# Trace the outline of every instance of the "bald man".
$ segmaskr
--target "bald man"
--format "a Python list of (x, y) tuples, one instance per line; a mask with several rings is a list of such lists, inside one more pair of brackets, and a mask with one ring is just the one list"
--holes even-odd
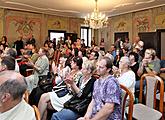
[(23, 76), (20, 74), (14, 71), (2, 71), (4, 72), (0, 72), (0, 120), (36, 120), (35, 115), (35, 113), (33, 109), (29, 104), (25, 102), (23, 98), (23, 94), (24, 94), (27, 88), (27, 85), (25, 81)]

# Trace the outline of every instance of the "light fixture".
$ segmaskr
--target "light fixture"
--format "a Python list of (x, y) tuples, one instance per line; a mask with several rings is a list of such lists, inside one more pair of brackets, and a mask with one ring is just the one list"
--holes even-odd
[(98, 29), (105, 27), (107, 27), (108, 21), (108, 17), (106, 17), (106, 15), (101, 13), (101, 11), (100, 13), (98, 8), (97, 1), (99, 0), (95, 0), (96, 6), (94, 10), (91, 14), (88, 14), (85, 18), (85, 22), (84, 20), (85, 25), (91, 27), (89, 28)]

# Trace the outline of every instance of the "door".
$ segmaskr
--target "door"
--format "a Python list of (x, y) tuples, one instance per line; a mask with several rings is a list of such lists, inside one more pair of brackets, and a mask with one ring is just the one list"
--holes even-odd
[(155, 49), (158, 57), (160, 58), (161, 56), (161, 51), (160, 40), (158, 38), (159, 36), (157, 32), (142, 32), (138, 34), (140, 38), (140, 39), (144, 42), (143, 53), (146, 49), (151, 48)]

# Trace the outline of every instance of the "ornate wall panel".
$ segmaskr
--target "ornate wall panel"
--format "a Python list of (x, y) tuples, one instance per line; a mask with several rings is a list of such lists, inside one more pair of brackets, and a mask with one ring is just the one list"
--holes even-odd
[(164, 28), (165, 30), (165, 6), (164, 6), (162, 7), (161, 7), (153, 9), (153, 18), (156, 18), (154, 19), (153, 20), (154, 24), (153, 29), (163, 29)]
[(133, 13), (133, 36), (135, 36), (139, 33), (137, 32), (147, 32), (151, 31), (152, 19), (152, 9), (148, 10), (147, 10)]
[(3, 35), (3, 29), (4, 31), (3, 26), (3, 22), (4, 14), (4, 10), (2, 9), (0, 9), (0, 40), (2, 35)]
[(30, 36), (28, 35), (33, 35), (34, 37), (37, 41), (37, 45), (39, 45), (40, 47), (41, 41), (40, 43), (41, 37), (41, 18), (40, 14), (27, 13), (23, 12), (13, 11), (8, 11), (6, 12), (5, 21), (6, 35), (8, 36), (9, 42), (9, 43), (13, 43), (13, 41), (17, 39), (20, 35), (24, 37), (24, 39), (28, 38)]
[(47, 28), (50, 30), (63, 30), (67, 31), (69, 27), (67, 26), (69, 26), (68, 22), (69, 24), (69, 19), (66, 17), (51, 16), (49, 16), (48, 19), (47, 24)]

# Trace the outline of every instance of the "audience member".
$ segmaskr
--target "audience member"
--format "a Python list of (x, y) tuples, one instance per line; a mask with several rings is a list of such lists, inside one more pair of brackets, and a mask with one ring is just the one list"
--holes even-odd
[(100, 76), (100, 78), (95, 81), (94, 86), (93, 94), (91, 103), (89, 105), (86, 113), (84, 117), (79, 118), (78, 120), (115, 120), (121, 120), (121, 90), (118, 82), (113, 76), (109, 74), (111, 72), (112, 68), (112, 61), (108, 58), (106, 57), (102, 59), (99, 61), (97, 69)]
[(126, 56), (125, 56), (121, 58), (119, 64), (120, 76), (116, 79), (118, 79), (119, 83), (125, 86), (134, 94), (135, 90), (135, 74), (130, 68), (130, 61), (128, 57)]
[(5, 57), (1, 57), (0, 60), (0, 73), (1, 71), (10, 70), (15, 70), (15, 59), (13, 57), (9, 56), (3, 56)]
[(30, 61), (27, 63), (27, 65), (32, 67), (34, 70), (33, 74), (27, 77), (26, 76), (27, 85), (28, 83), (28, 88), (29, 92), (31, 92), (33, 88), (37, 87), (39, 79), (39, 76), (47, 75), (49, 71), (49, 61), (46, 55), (47, 54), (47, 50), (44, 48), (40, 48), (38, 54), (39, 56), (36, 62), (34, 63)]
[(100, 42), (100, 50), (105, 51), (105, 47), (104, 38), (102, 38)]
[[(15, 59), (16, 59), (17, 53), (15, 49), (13, 48), (6, 48), (3, 53), (3, 56), (10, 56), (14, 58)], [(15, 60), (15, 71), (18, 72), (19, 72), (19, 66), (17, 62), (17, 60)]]
[[(64, 91), (64, 95), (62, 96), (58, 96), (58, 94), (54, 91), (46, 93), (44, 93), (41, 97), (38, 105), (42, 120), (45, 120), (47, 115), (47, 108), (50, 108), (54, 110), (61, 111), (63, 108), (64, 107), (63, 104), (67, 101), (74, 95), (70, 94), (70, 92), (71, 92), (75, 93), (74, 92), (70, 87), (70, 85), (66, 83), (62, 87), (68, 88), (67, 89), (67, 91)], [(71, 63), (71, 69), (72, 69), (70, 73), (69, 72), (65, 79), (64, 77), (62, 80), (63, 80), (62, 82), (63, 84), (66, 78), (69, 79), (69, 78), (76, 82), (76, 85), (82, 78), (82, 74), (80, 70), (81, 70), (83, 61), (82, 60), (80, 57), (74, 57)], [(58, 87), (60, 88), (60, 84)]]
[(20, 74), (13, 71), (2, 71), (4, 72), (0, 72), (0, 120), (36, 120), (35, 115), (35, 113), (33, 109), (29, 104), (25, 102), (23, 98), (23, 94), (25, 93), (27, 86), (27, 85), (24, 79)]
[(129, 54), (130, 66), (131, 70), (135, 73), (136, 77), (136, 80), (140, 80), (140, 78), (137, 73), (137, 72), (139, 68), (138, 58), (139, 60), (138, 56), (139, 57), (137, 53), (133, 52), (132, 52), (130, 53)]
[[(140, 77), (145, 73), (151, 73), (156, 74), (160, 73), (160, 61), (157, 57), (156, 59), (156, 53), (154, 49), (150, 48), (151, 49), (147, 49), (146, 48), (144, 57), (143, 59), (140, 63), (139, 68), (137, 72), (138, 76)], [(139, 88), (140, 86), (140, 81), (136, 81), (136, 88), (134, 89), (138, 90), (141, 88)]]
[(21, 50), (22, 49), (24, 48), (24, 44), (22, 38), (22, 36), (19, 36), (18, 40), (14, 42), (14, 48), (15, 48), (17, 52), (17, 56), (18, 56), (22, 55)]
[[(91, 96), (93, 89), (93, 87), (95, 79), (96, 78), (92, 77), (92, 73), (94, 69), (94, 66), (88, 62), (86, 62), (82, 68), (83, 77), (81, 81), (80, 80), (78, 87), (76, 84), (72, 79), (66, 79), (65, 83), (70, 84), (70, 85), (73, 91), (75, 91), (75, 95), (68, 101), (64, 104), (64, 109), (61, 110), (61, 111), (54, 113), (51, 120), (75, 120), (80, 116), (84, 115), (88, 106), (89, 102), (90, 104), (91, 98), (93, 96)], [(68, 106), (69, 104), (73, 104), (71, 103), (75, 101), (79, 101), (80, 102), (76, 103), (78, 107), (78, 104), (82, 104), (79, 106), (82, 107), (80, 111), (79, 111), (75, 108)], [(87, 101), (83, 103), (85, 104), (80, 103), (83, 101)]]

